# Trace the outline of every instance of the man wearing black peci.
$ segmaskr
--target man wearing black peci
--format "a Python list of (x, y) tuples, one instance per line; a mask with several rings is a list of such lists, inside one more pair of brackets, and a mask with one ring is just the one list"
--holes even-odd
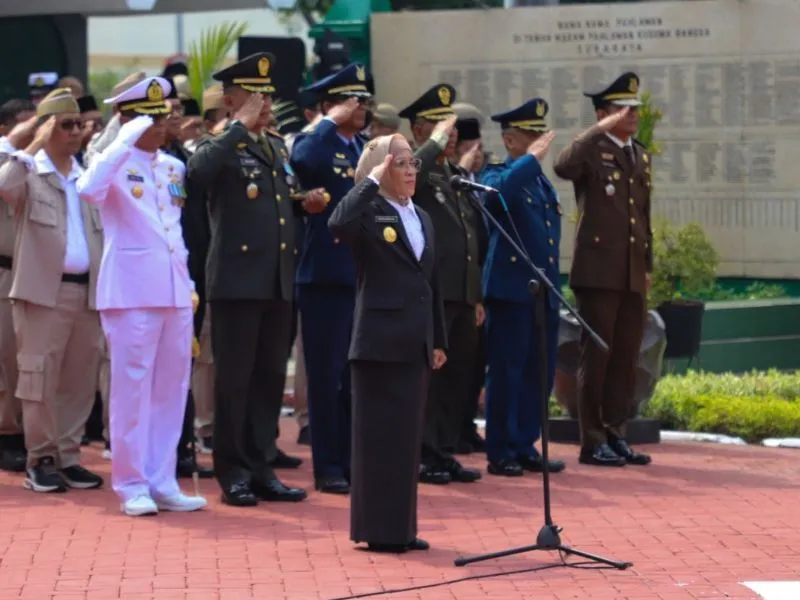
[(275, 475), (270, 463), (277, 457), (276, 436), (285, 382), (294, 292), (294, 219), (290, 172), (273, 133), (264, 133), (271, 115), (272, 73), (275, 58), (269, 53), (256, 53), (213, 75), (214, 79), (223, 83), (224, 101), (233, 116), (222, 134), (202, 140), (188, 164), (189, 183), (207, 191), (212, 235), (207, 262), (206, 286), (212, 313), (212, 352), (216, 368), (213, 447), (214, 471), (222, 490), (223, 501), (234, 506), (255, 506), (259, 500), (300, 502), (307, 496), (304, 490), (285, 486)]

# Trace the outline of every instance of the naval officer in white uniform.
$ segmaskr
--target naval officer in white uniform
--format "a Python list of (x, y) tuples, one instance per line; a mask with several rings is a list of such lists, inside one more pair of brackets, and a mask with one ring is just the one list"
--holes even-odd
[(104, 103), (117, 107), (123, 124), (115, 140), (98, 155), (76, 184), (82, 199), (99, 207), (105, 231), (103, 254), (98, 278), (97, 303), (111, 359), (110, 408), (110, 433), (112, 449), (112, 487), (121, 499), (123, 513), (133, 516), (153, 514), (161, 510), (188, 512), (206, 507), (205, 498), (182, 495), (176, 479), (176, 447), (181, 431), (190, 378), (193, 312), (197, 299), (187, 266), (187, 253), (179, 221), (184, 200), (184, 166), (180, 161), (159, 150), (165, 139), (164, 117), (171, 111), (165, 99), (172, 89), (168, 80), (158, 77), (146, 79)]

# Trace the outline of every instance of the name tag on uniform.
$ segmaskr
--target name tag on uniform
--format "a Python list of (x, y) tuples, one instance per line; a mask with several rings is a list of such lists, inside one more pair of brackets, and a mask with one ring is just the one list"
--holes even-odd
[(144, 177), (140, 175), (133, 173), (128, 173), (127, 178), (128, 181), (137, 182), (141, 183), (144, 182)]
[(168, 191), (171, 196), (178, 198), (186, 198), (186, 192), (183, 186), (179, 183), (170, 183), (168, 187)]
[(241, 155), (239, 161), (240, 159), (240, 165), (246, 167), (252, 167), (258, 165), (258, 161), (254, 158), (249, 155)]
[(601, 155), (602, 160), (607, 161), (614, 161), (615, 159), (614, 155), (612, 153), (608, 153), (602, 152)]
[(391, 215), (375, 215), (375, 222), (379, 224), (390, 223), (399, 223), (399, 217)]
[(346, 167), (344, 168), (350, 167), (352, 166), (350, 161), (346, 158), (341, 158), (337, 156), (333, 158), (332, 164), (333, 166), (342, 167)]

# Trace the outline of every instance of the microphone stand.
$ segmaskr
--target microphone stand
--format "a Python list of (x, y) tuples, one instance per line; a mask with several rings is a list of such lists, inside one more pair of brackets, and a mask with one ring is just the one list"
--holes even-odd
[[(548, 293), (552, 293), (563, 307), (573, 316), (583, 329), (600, 348), (607, 352), (608, 346), (563, 297), (557, 288), (533, 262), (525, 250), (518, 245), (506, 230), (474, 194), (468, 192), (469, 199), (528, 265), (532, 271), (533, 277), (528, 285), (528, 289), (535, 299), (535, 318), (537, 326), (540, 361), (540, 391), (543, 498), (544, 506), (544, 524), (537, 535), (536, 544), (476, 556), (459, 558), (454, 561), (455, 566), (462, 566), (472, 563), (534, 551), (558, 551), (564, 554), (577, 556), (621, 570), (631, 567), (633, 563), (620, 561), (593, 554), (562, 544), (560, 533), (563, 529), (553, 523), (551, 512), (549, 457), (549, 401), (546, 320), (547, 301)], [(492, 191), (499, 195), (505, 206), (505, 201), (497, 190)]]

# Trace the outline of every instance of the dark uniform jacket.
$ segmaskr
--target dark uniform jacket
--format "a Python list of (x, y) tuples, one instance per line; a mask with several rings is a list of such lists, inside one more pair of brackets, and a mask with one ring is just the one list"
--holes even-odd
[(328, 119), (323, 119), (308, 131), (301, 132), (295, 139), (292, 150), (291, 163), (303, 188), (307, 190), (323, 187), (330, 195), (330, 202), (322, 212), (306, 216), (303, 246), (300, 251), (297, 278), (297, 284), (317, 284), (354, 285), (356, 276), (352, 250), (328, 230), (327, 224), (329, 217), (344, 195), (353, 188), (353, 179), (363, 145), (362, 139), (354, 139), (353, 146), (349, 147), (337, 133), (336, 124)]
[[(526, 154), (515, 161), (509, 157), (505, 162), (487, 165), (482, 174), (482, 184), (499, 189), (505, 201), (505, 206), (497, 195), (487, 195), (486, 206), (499, 223), (526, 252), (536, 266), (544, 271), (550, 281), (558, 286), (560, 277), (559, 262), (559, 251), (562, 209), (556, 192), (535, 157)], [(532, 305), (535, 299), (528, 289), (528, 282), (536, 276), (530, 267), (497, 230), (491, 230), (488, 253), (484, 268), (483, 278), (485, 298)], [(558, 309), (558, 299), (552, 294), (548, 294), (550, 309)]]
[(386, 362), (417, 362), (425, 354), (431, 366), (433, 349), (446, 349), (443, 306), (435, 256), (434, 225), (425, 210), (417, 208), (425, 238), (425, 245), (420, 261), (416, 259), (399, 215), (395, 209), (378, 194), (378, 186), (366, 177), (339, 204), (330, 217), (329, 226), (333, 234), (347, 242), (353, 248), (358, 274), (353, 333), (349, 353), (350, 360), (366, 360)]
[[(181, 214), (181, 225), (184, 241), (188, 251), (188, 268), (190, 276), (195, 285), (195, 290), (200, 300), (198, 308), (194, 315), (194, 329), (196, 337), (200, 335), (205, 311), (206, 294), (205, 285), (205, 265), (210, 239), (210, 228), (205, 195), (202, 189), (190, 185), (187, 180), (186, 185), (186, 192), (187, 196)], [(191, 155), (179, 141), (174, 141), (163, 149), (186, 165)]]
[(432, 219), (437, 236), (437, 258), (444, 302), (456, 302), (474, 305), (482, 301), (481, 282), (481, 253), (480, 242), (481, 216), (471, 203), (466, 193), (452, 189), (448, 180), (454, 175), (464, 177), (468, 175), (465, 171), (446, 162), (436, 164), (442, 149), (434, 142), (428, 139), (414, 154), (423, 162), (418, 176), (414, 202), (426, 211)]
[(265, 138), (270, 147), (271, 159), (260, 142), (252, 139), (244, 125), (234, 122), (219, 136), (206, 139), (199, 143), (188, 164), (188, 185), (204, 189), (209, 205), (209, 217), (212, 234), (206, 266), (206, 287), (209, 300), (256, 300), (279, 299), (291, 302), (294, 296), (294, 268), (295, 230), (290, 171), (285, 165), (288, 157), (282, 139), (271, 133)]
[(557, 156), (554, 165), (555, 173), (563, 179), (572, 181), (580, 216), (576, 233), (573, 262), (569, 280), (571, 288), (594, 288), (645, 293), (645, 274), (652, 270), (652, 235), (650, 219), (651, 167), (649, 154), (639, 142), (633, 144), (635, 164), (630, 166), (623, 149), (605, 134), (599, 127), (595, 126), (580, 135)]

